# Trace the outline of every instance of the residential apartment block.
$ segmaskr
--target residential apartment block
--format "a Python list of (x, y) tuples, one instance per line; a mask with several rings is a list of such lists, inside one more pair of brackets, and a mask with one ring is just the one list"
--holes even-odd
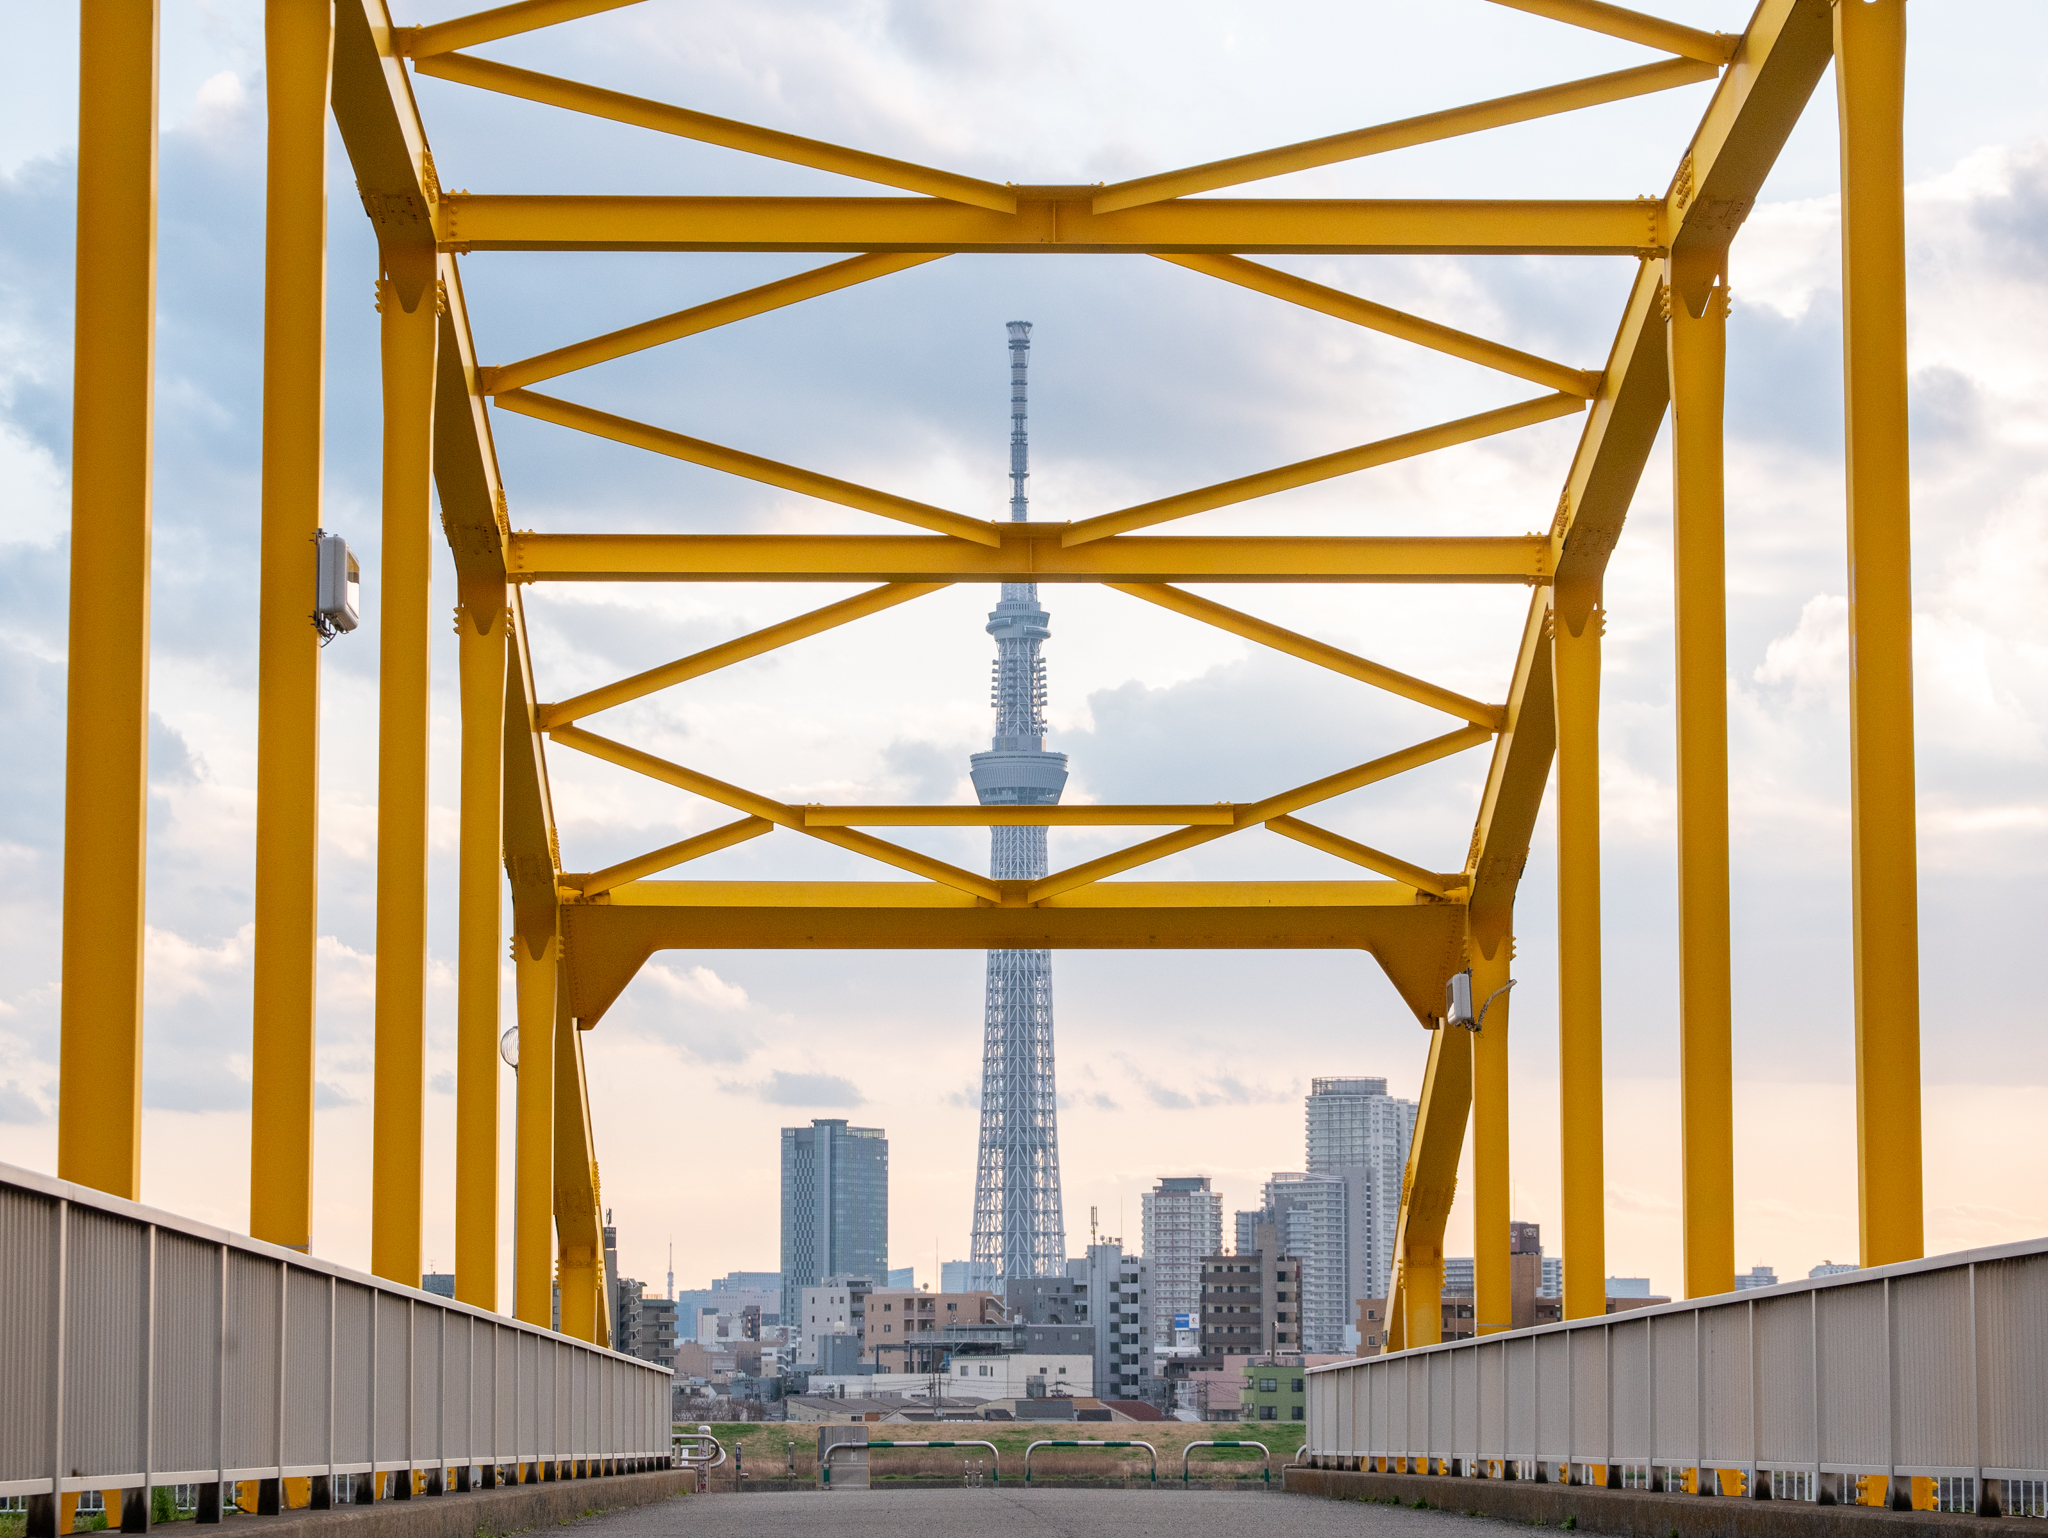
[(1149, 1265), (1152, 1339), (1169, 1340), (1175, 1313), (1197, 1313), (1201, 1307), (1204, 1258), (1222, 1251), (1222, 1196), (1210, 1189), (1210, 1177), (1162, 1177), (1154, 1190), (1141, 1195), (1143, 1254)]

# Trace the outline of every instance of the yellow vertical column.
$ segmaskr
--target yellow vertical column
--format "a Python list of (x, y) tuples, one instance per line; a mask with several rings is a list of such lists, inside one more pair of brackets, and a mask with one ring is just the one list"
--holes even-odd
[(554, 1113), (556, 1198), (555, 1204), (560, 1245), (561, 1331), (577, 1339), (600, 1341), (601, 1230), (589, 1136), (580, 1031), (565, 1005), (556, 1011), (554, 1074), (556, 1099)]
[(1572, 632), (1566, 612), (1556, 611), (1552, 654), (1557, 733), (1557, 789), (1561, 1242), (1563, 1257), (1563, 1313), (1568, 1320), (1605, 1314), (1604, 1161), (1599, 745), (1599, 714), (1603, 609), (1596, 606), (1583, 616), (1581, 630)]
[(517, 992), (518, 1060), (515, 1172), (514, 1269), (515, 1316), (546, 1329), (553, 1319), (555, 1172), (555, 1071), (559, 937), (549, 936), (536, 957), (518, 937), (513, 940)]
[(332, 0), (268, 0), (265, 11), (268, 126), (254, 954), (251, 1235), (300, 1250), (310, 1242), (318, 826), (319, 636), (311, 621), (316, 571), (315, 531), (321, 522), (323, 444), (327, 129), (332, 53)]
[(142, 975), (147, 778), (159, 20), (156, 0), (86, 0), (81, 15), (70, 615), (68, 658), (58, 1176), (132, 1200), (139, 1198)]
[(1508, 982), (1514, 942), (1505, 936), (1491, 959), (1484, 957), (1475, 941), (1470, 954), (1474, 1010), (1484, 1009), (1483, 1023), (1471, 1035), (1474, 1299), (1475, 1333), (1486, 1334), (1513, 1328), (1510, 1230), (1509, 1084), (1508, 1063), (1509, 994), (1501, 991)]
[(460, 1301), (495, 1311), (498, 1307), (499, 1019), (503, 949), (502, 782), (507, 610), (501, 605), (485, 614), (468, 607), (457, 610), (461, 706), (461, 787), (458, 908), (457, 1010), (457, 1113), (455, 1245), (455, 1295)]
[(1444, 1025), (1431, 1033), (1428, 1059), (1404, 1181), (1396, 1234), (1394, 1296), (1389, 1301), (1390, 1347), (1404, 1349), (1440, 1342), (1444, 1232), (1456, 1189), (1457, 1173), (1472, 1105), (1472, 1045), (1462, 1030)]
[(431, 286), (408, 313), (393, 283), (378, 283), (384, 398), (383, 514), (379, 620), (379, 741), (374, 1113), (371, 1270), (379, 1276), (417, 1287), (422, 1270), (423, 1021), (426, 962), (432, 540), (431, 450), (439, 306)]
[(1835, 5), (1836, 74), (1841, 125), (1849, 559), (1848, 599), (1852, 773), (1852, 860), (1861, 1262), (1868, 1267), (1923, 1255), (1915, 763), (1913, 701), (1902, 131), (1906, 8), (1903, 0), (1857, 0)]
[(1673, 435), (1682, 1154), (1684, 1287), (1688, 1298), (1723, 1293), (1734, 1287), (1731, 998), (1730, 974), (1723, 429), (1727, 288), (1719, 279), (1667, 292)]

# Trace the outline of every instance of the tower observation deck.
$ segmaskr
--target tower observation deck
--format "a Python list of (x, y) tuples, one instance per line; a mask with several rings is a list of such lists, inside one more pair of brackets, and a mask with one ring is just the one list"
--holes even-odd
[[(1051, 964), (1048, 950), (992, 950), (987, 953), (985, 1029), (979, 1143), (971, 1259), (975, 1287), (999, 1287), (1005, 1278), (1062, 1274), (1065, 1245), (1057, 1135)], [(992, 680), (994, 731), (990, 751), (971, 755), (971, 775), (981, 804), (1056, 804), (1067, 780), (1067, 756), (1044, 749), (1046, 677), (1040, 648), (1049, 635), (1049, 614), (1039, 605), (1037, 585), (1005, 583), (986, 629), (998, 645)], [(1011, 359), (1011, 519), (1028, 518), (1027, 374), (1031, 324), (1011, 321), (1007, 326)], [(999, 879), (1036, 879), (1048, 874), (1047, 829), (1041, 825), (992, 827), (991, 875)]]

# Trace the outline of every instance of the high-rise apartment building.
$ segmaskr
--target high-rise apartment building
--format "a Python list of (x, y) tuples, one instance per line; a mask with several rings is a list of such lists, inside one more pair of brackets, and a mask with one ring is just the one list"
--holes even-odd
[(887, 1275), (888, 1233), (888, 1142), (883, 1130), (851, 1127), (844, 1119), (819, 1119), (810, 1126), (781, 1129), (781, 1317), (794, 1319), (802, 1309), (802, 1290), (832, 1275), (854, 1275), (880, 1279)]
[(1170, 1341), (1174, 1314), (1199, 1314), (1202, 1296), (1202, 1260), (1222, 1249), (1222, 1196), (1210, 1189), (1210, 1177), (1162, 1177), (1154, 1190), (1141, 1195), (1143, 1253), (1151, 1271), (1152, 1339)]
[(1068, 1275), (1086, 1309), (1086, 1321), (1093, 1326), (1094, 1382), (1098, 1394), (1106, 1397), (1151, 1398), (1156, 1391), (1152, 1350), (1155, 1339), (1150, 1259), (1125, 1254), (1120, 1240), (1090, 1244), (1084, 1257), (1068, 1261)]
[(1305, 1103), (1307, 1171), (1310, 1175), (1341, 1179), (1346, 1183), (1345, 1273), (1342, 1282), (1344, 1329), (1353, 1323), (1353, 1299), (1386, 1296), (1392, 1264), (1394, 1236), (1403, 1178), (1416, 1118), (1416, 1103), (1388, 1095), (1384, 1078), (1315, 1078)]

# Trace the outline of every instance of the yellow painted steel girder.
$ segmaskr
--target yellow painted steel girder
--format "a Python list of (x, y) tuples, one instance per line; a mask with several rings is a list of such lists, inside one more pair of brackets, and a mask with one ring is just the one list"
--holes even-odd
[(392, 43), (396, 50), (417, 59), (480, 44), (632, 4), (640, 0), (521, 0), (515, 3), (428, 26), (399, 29)]
[(590, 903), (572, 903), (562, 910), (572, 1009), (586, 1026), (599, 1019), (650, 955), (662, 949), (969, 949), (1004, 948), (1119, 949), (1354, 949), (1371, 951), (1418, 1017), (1440, 1005), (1444, 980), (1454, 968), (1464, 911), (1396, 882), (1101, 882), (1029, 907), (998, 907), (928, 882), (691, 882), (631, 882)]
[(1498, 4), (1710, 63), (1723, 64), (1734, 55), (1739, 39), (1725, 34), (1707, 32), (1640, 13), (1600, 0), (1492, 0)]
[(908, 535), (650, 535), (513, 533), (506, 537), (508, 575), (513, 582), (747, 581), (752, 582), (1303, 582), (1542, 583), (1549, 577), (1552, 542), (1547, 536), (1459, 537), (1117, 536), (1070, 549), (1060, 544), (1064, 523), (997, 524), (1001, 544), (991, 547), (948, 537)]
[(1148, 805), (1080, 804), (1052, 805), (829, 806), (809, 803), (798, 808), (807, 827), (860, 826), (1043, 826), (1232, 825), (1235, 812), (1229, 803)]
[(1092, 210), (1093, 186), (1017, 187), (1014, 214), (937, 199), (444, 194), (436, 206), (436, 225), (443, 248), (461, 251), (727, 251), (1096, 253), (1662, 255), (1667, 245), (1665, 203), (1658, 199), (1454, 201), (1188, 198), (1098, 215)]

